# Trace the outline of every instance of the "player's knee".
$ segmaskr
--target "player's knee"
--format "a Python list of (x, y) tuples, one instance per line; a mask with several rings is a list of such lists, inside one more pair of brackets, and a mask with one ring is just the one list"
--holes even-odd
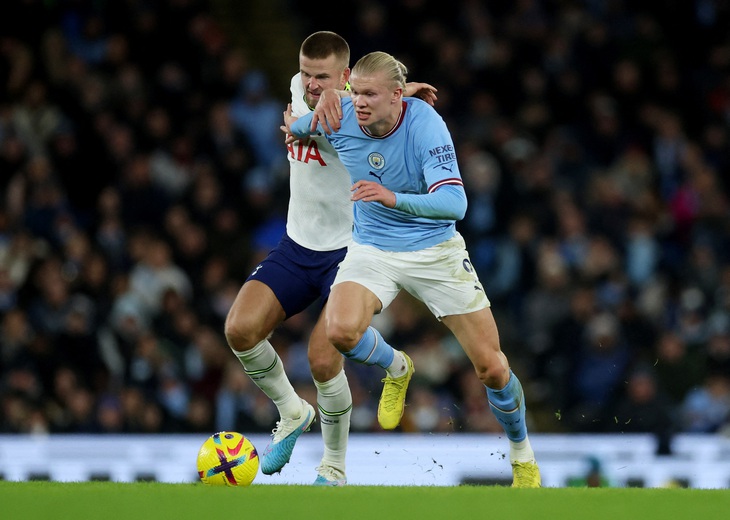
[(499, 362), (495, 357), (492, 362), (482, 363), (477, 363), (474, 367), (478, 377), (483, 384), (491, 388), (503, 388), (509, 380), (509, 367)]
[(225, 323), (224, 332), (228, 345), (234, 350), (240, 352), (248, 350), (252, 348), (267, 336), (255, 326), (257, 325), (244, 317), (236, 317), (230, 313)]
[(342, 369), (342, 357), (338, 352), (336, 358), (331, 356), (313, 355), (311, 352), (309, 356), (310, 369), (314, 380), (321, 382), (326, 382), (334, 378)]
[(326, 332), (328, 341), (337, 347), (341, 351), (349, 351), (356, 345), (361, 335), (354, 325), (344, 320), (334, 319), (329, 319), (326, 328)]

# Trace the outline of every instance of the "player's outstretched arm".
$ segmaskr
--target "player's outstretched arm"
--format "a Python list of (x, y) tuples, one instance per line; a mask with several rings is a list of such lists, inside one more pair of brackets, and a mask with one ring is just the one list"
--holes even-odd
[(316, 130), (318, 122), (329, 136), (333, 131), (336, 132), (340, 130), (340, 121), (342, 117), (341, 98), (349, 96), (349, 92), (345, 90), (327, 89), (322, 91), (320, 97), (314, 110), (314, 114), (310, 128), (313, 133)]
[(428, 83), (410, 82), (406, 84), (403, 96), (409, 97), (418, 97), (432, 106), (434, 106), (438, 96), (436, 95), (437, 89)]
[(280, 130), (286, 135), (285, 142), (287, 145), (292, 143), (295, 141), (302, 139), (302, 137), (296, 136), (292, 129), (292, 125), (299, 119), (297, 117), (293, 116), (291, 103), (289, 103), (286, 110), (283, 113), (284, 124), (280, 126)]
[[(310, 130), (310, 125), (314, 114), (313, 112), (309, 112), (301, 117), (297, 118), (290, 114), (288, 119), (292, 122), (287, 127), (282, 125), (281, 129), (294, 137), (294, 140), (305, 138), (313, 134), (322, 135), (319, 130), (314, 132)], [(285, 119), (287, 118), (286, 111), (285, 113)], [(287, 139), (287, 143), (292, 142)], [(322, 128), (320, 124), (318, 128)]]
[(351, 188), (351, 201), (378, 202), (389, 208), (394, 208), (418, 216), (435, 219), (460, 220), (464, 218), (467, 206), (467, 201), (463, 186), (457, 185), (445, 185), (428, 194), (412, 194), (396, 193), (374, 181), (359, 180)]
[[(339, 131), (341, 125), (340, 121), (342, 118), (341, 99), (350, 95), (349, 91), (345, 90), (328, 89), (323, 91), (315, 108), (310, 128), (311, 132), (315, 131), (319, 122), (325, 133), (329, 135), (333, 132)], [(428, 83), (416, 82), (410, 82), (405, 85), (404, 96), (417, 97), (433, 106), (437, 100), (437, 89)]]

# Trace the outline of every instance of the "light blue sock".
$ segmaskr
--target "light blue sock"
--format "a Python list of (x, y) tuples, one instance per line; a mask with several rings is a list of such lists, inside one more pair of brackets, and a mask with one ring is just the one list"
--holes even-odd
[(385, 341), (380, 333), (372, 327), (368, 327), (360, 340), (353, 349), (342, 354), (348, 358), (366, 365), (377, 365), (386, 369), (392, 364), (394, 357), (394, 349)]
[(527, 435), (527, 430), (525, 422), (525, 416), (524, 393), (520, 382), (510, 369), (510, 378), (507, 384), (501, 390), (497, 390), (487, 387), (487, 394), (490, 407), (495, 416), (502, 425), (510, 441), (517, 442), (523, 441)]

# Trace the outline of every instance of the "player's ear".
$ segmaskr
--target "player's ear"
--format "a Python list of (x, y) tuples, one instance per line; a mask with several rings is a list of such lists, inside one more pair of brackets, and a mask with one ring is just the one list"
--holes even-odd
[(348, 67), (346, 67), (343, 72), (342, 76), (343, 80), (343, 84), (346, 84), (349, 80), (351, 73), (351, 69)]
[(404, 90), (402, 87), (398, 87), (394, 90), (393, 94), (392, 99), (393, 104), (398, 102), (403, 98), (403, 94)]

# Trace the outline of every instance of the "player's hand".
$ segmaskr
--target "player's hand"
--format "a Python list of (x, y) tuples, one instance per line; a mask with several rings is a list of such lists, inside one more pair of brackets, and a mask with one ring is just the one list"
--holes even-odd
[(437, 100), (437, 94), (436, 96), (437, 89), (431, 85), (426, 83), (410, 82), (406, 84), (403, 96), (409, 97), (418, 97), (432, 106), (433, 106)]
[(300, 139), (293, 135), (291, 131), (291, 125), (299, 119), (293, 115), (291, 103), (289, 103), (286, 110), (283, 113), (284, 124), (280, 126), (280, 130), (286, 135), (285, 144), (288, 145)]
[(396, 203), (396, 197), (395, 193), (376, 182), (360, 180), (355, 183), (351, 188), (352, 193), (351, 197), (351, 201), (379, 202), (386, 207), (390, 208), (394, 208)]
[(340, 121), (342, 117), (341, 98), (338, 92), (333, 89), (327, 89), (322, 91), (320, 97), (314, 110), (314, 114), (310, 128), (313, 133), (316, 130), (318, 122), (329, 136), (333, 132), (339, 131), (341, 125)]

